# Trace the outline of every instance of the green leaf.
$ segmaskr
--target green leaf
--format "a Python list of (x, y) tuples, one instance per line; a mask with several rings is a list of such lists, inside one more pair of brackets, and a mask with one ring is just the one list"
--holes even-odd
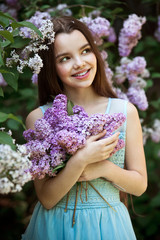
[[(8, 84), (9, 85), (16, 91), (17, 91), (18, 87), (18, 80), (19, 74), (17, 70), (13, 68), (12, 69), (11, 71), (6, 73), (2, 73), (3, 76), (5, 80)], [(4, 69), (6, 68), (3, 69), (8, 71), (8, 68)]]
[(2, 30), (1, 32), (0, 30), (0, 35), (7, 39), (8, 40), (13, 43), (14, 41), (13, 36), (10, 32), (6, 30)]
[(69, 100), (67, 100), (67, 107), (68, 115), (73, 115), (73, 110), (72, 109), (74, 105), (73, 102), (72, 102)]
[(10, 73), (10, 71), (8, 71), (2, 68), (0, 68), (0, 73)]
[(27, 45), (28, 45), (30, 41), (31, 40), (27, 38), (25, 39), (21, 38), (23, 37), (18, 36), (14, 38), (14, 43), (11, 44), (10, 47), (15, 48), (22, 48)]
[(147, 80), (147, 87), (146, 85), (145, 90), (147, 90), (149, 88), (153, 86), (153, 81), (151, 80)]
[(5, 144), (10, 145), (13, 150), (17, 149), (16, 148), (14, 144), (13, 143), (12, 137), (5, 132), (0, 132), (0, 142), (1, 144)]
[(0, 88), (0, 96), (3, 97), (4, 97), (3, 90), (1, 86)]
[(3, 57), (2, 56), (2, 52), (0, 50), (0, 66), (4, 65)]
[(30, 22), (24, 21), (20, 22), (15, 22), (11, 23), (11, 25), (13, 28), (13, 29), (21, 27), (26, 27), (30, 28), (36, 32), (40, 37), (43, 37), (41, 32), (40, 31), (35, 25)]
[(160, 103), (159, 101), (150, 101), (150, 105), (157, 109), (159, 109)]
[(156, 72), (152, 74), (151, 77), (154, 78), (160, 78), (160, 73)]
[(123, 9), (119, 7), (115, 8), (111, 13), (114, 15), (115, 14), (119, 14), (117, 13), (123, 12)]
[(0, 12), (1, 21), (2, 19), (6, 19), (14, 21), (16, 20), (7, 13), (5, 13), (1, 11)]
[(23, 120), (21, 120), (17, 117), (11, 113), (7, 114), (2, 112), (0, 112), (0, 122), (4, 122), (9, 119), (12, 119), (20, 123), (23, 127), (25, 130), (25, 126), (22, 121)]
[(64, 163), (64, 162), (60, 164), (53, 169), (52, 172), (53, 173), (60, 169), (65, 167), (66, 163)]
[(11, 44), (11, 41), (7, 40), (5, 41), (0, 43), (1, 47), (4, 48), (10, 44)]

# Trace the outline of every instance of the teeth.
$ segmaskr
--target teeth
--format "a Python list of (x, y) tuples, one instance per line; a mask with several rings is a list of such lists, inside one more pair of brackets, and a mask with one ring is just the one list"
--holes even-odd
[(81, 76), (85, 75), (88, 71), (89, 70), (86, 71), (79, 74), (75, 74), (75, 76)]

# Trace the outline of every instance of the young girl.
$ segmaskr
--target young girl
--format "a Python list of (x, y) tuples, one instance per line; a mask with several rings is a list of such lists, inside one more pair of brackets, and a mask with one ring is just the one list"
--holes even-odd
[[(39, 75), (38, 84), (40, 107), (30, 113), (27, 118), (26, 123), (27, 128), (34, 128), (34, 124), (37, 119), (42, 118), (45, 110), (52, 105), (51, 95), (64, 94), (76, 105), (81, 105), (85, 110), (89, 116), (96, 113), (109, 113), (122, 112), (126, 115), (127, 119), (123, 126), (110, 137), (104, 138), (106, 132), (104, 131), (97, 135), (89, 138), (85, 146), (77, 151), (69, 160), (64, 169), (59, 172), (56, 177), (51, 178), (47, 177), (43, 179), (34, 181), (36, 191), (39, 201), (35, 208), (29, 225), (22, 237), (23, 240), (128, 240), (132, 240), (136, 239), (127, 208), (120, 200), (119, 190), (137, 196), (143, 194), (147, 186), (147, 177), (145, 159), (142, 140), (142, 132), (137, 110), (132, 104), (124, 100), (117, 99), (108, 82), (105, 73), (103, 61), (90, 32), (84, 24), (72, 17), (60, 17), (54, 19), (55, 42), (51, 45), (49, 50), (44, 50), (40, 53), (43, 60), (44, 65)], [(125, 147), (109, 157), (111, 153), (117, 144), (118, 138), (125, 140)], [(124, 162), (127, 167), (124, 169)]]

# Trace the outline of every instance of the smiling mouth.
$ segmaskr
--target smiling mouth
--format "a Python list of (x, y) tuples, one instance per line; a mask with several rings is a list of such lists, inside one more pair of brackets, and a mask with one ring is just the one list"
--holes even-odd
[(78, 74), (71, 75), (74, 77), (82, 77), (86, 75), (90, 70), (91, 69), (87, 70)]

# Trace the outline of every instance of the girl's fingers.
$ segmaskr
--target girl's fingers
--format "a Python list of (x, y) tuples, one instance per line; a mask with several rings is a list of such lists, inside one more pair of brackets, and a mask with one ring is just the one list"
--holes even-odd
[(118, 140), (115, 141), (110, 144), (106, 146), (105, 145), (104, 151), (106, 152), (110, 152), (111, 151), (112, 152), (116, 146), (118, 142)]
[(96, 141), (101, 138), (105, 136), (106, 134), (106, 130), (103, 130), (103, 131), (96, 135), (90, 137), (88, 140), (92, 142), (92, 141)]
[(116, 141), (117, 139), (118, 141), (119, 135), (121, 133), (117, 132), (110, 137), (105, 138), (100, 140), (102, 144), (107, 145), (108, 145)]

